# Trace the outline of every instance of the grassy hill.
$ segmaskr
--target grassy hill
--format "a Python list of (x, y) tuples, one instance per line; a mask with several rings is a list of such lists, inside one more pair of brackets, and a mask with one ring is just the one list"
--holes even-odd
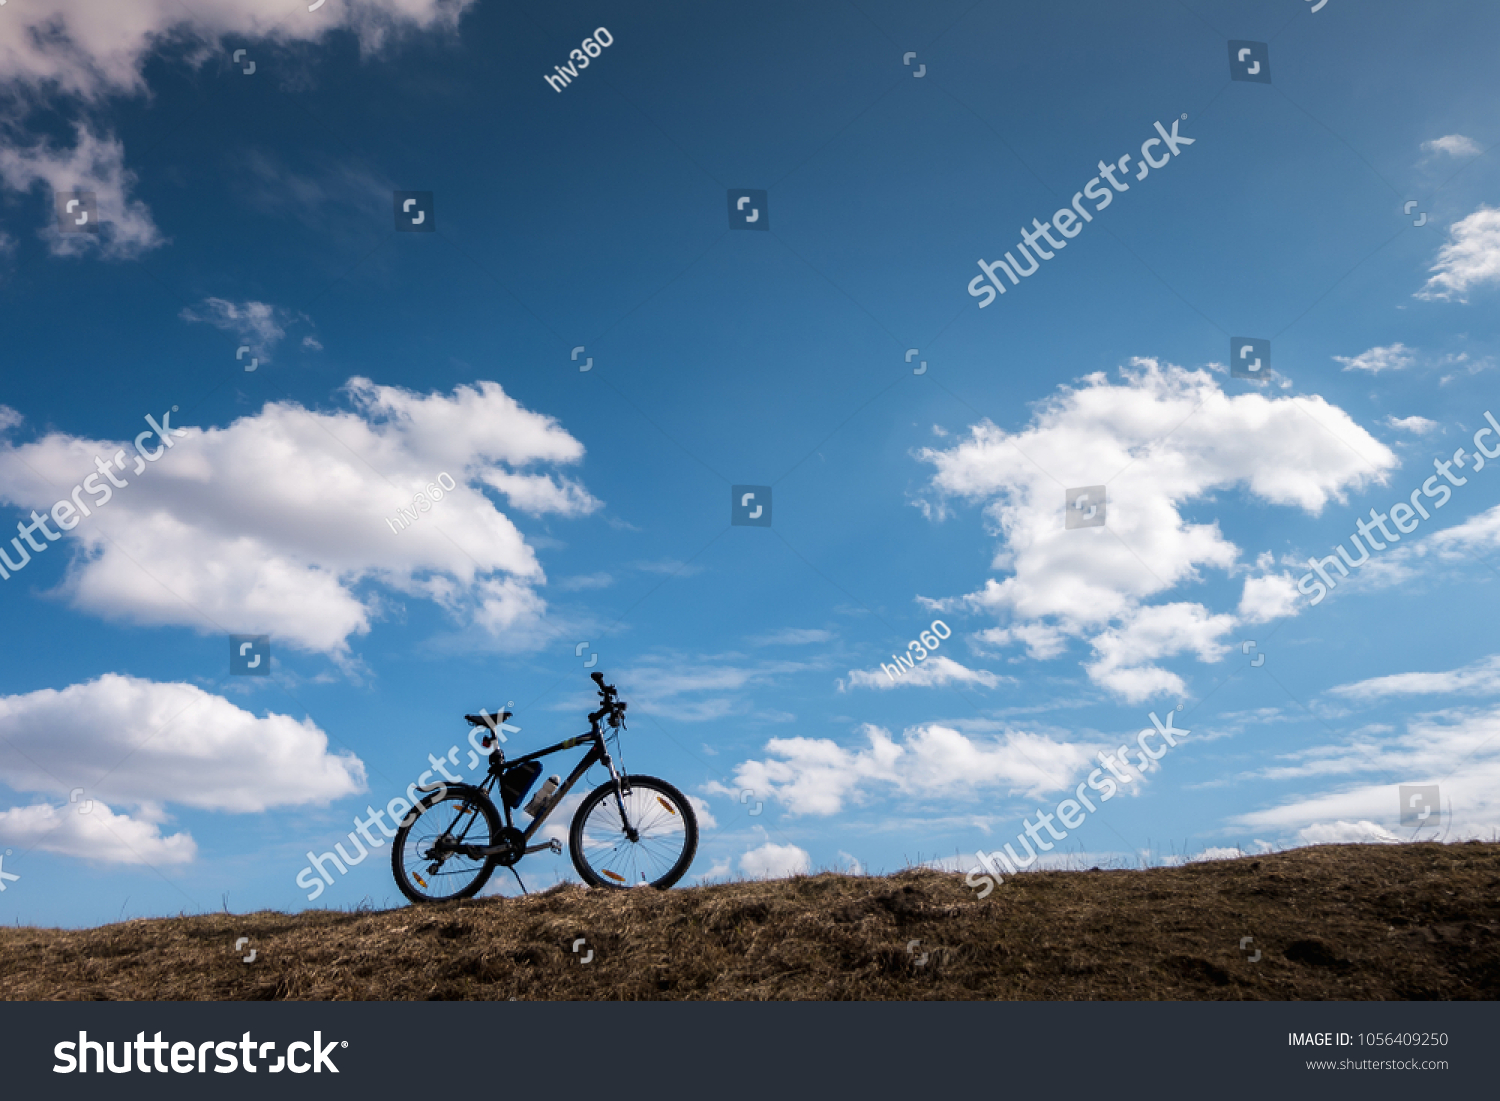
[(920, 869), (879, 878), (832, 874), (655, 891), (603, 892), (566, 885), (530, 897), (486, 899), (388, 911), (227, 914), (135, 920), (84, 931), (0, 928), (0, 998), (19, 999), (1500, 999), (1500, 844), (1323, 845), (1272, 855), (1157, 869), (1031, 873), (1009, 880), (981, 902), (959, 876)]

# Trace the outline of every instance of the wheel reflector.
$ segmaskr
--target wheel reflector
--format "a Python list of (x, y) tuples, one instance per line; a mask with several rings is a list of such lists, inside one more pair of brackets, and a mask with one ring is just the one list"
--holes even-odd
[(675, 817), (677, 813), (668, 801), (659, 795), (658, 794), (657, 800), (666, 810)]
[(427, 882), (418, 874), (412, 872), (412, 878), (425, 890), (428, 886)]
[(603, 870), (601, 874), (622, 884), (626, 882), (624, 878), (615, 872), (607, 870)]

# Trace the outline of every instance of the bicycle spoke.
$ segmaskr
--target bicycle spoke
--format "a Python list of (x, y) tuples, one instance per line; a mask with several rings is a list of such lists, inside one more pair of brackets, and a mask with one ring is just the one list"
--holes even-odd
[[(481, 835), (489, 827), (482, 805), (459, 795), (451, 795), (424, 807), (403, 834), (398, 835), (400, 848), (392, 855), (397, 874), (419, 897), (429, 900), (442, 900), (462, 896), (489, 875), (489, 858), (468, 856), (452, 851), (457, 845), (486, 843), (482, 835), (469, 840), (478, 822)], [(433, 848), (441, 843), (445, 851), (434, 853)]]
[[(686, 813), (680, 803), (648, 784), (637, 784), (623, 797), (624, 819), (613, 792), (606, 790), (598, 804), (588, 811), (581, 831), (580, 844), (584, 860), (603, 881), (617, 887), (633, 887), (659, 882), (676, 867), (688, 844)], [(625, 831), (625, 821), (631, 822), (636, 840), (631, 841)]]

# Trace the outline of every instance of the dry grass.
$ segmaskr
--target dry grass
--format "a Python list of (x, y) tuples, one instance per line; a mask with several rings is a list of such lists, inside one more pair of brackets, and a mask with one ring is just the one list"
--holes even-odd
[[(606, 892), (565, 885), (528, 898), (496, 898), (379, 912), (222, 915), (136, 920), (89, 930), (0, 929), (0, 998), (15, 999), (1494, 999), (1500, 996), (1500, 843), (1324, 846), (1237, 860), (1137, 871), (1038, 872), (1011, 880), (980, 902), (958, 875), (916, 869), (881, 878), (831, 874), (656, 892)], [(248, 935), (259, 958), (243, 965), (232, 944)], [(595, 954), (587, 966), (569, 948), (579, 936)], [(1238, 945), (1248, 935), (1263, 957), (1251, 964)]]

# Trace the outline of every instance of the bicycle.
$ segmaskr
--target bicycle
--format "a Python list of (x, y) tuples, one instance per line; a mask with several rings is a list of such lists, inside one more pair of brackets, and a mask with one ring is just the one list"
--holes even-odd
[[(587, 886), (604, 888), (671, 887), (686, 873), (697, 850), (697, 819), (689, 800), (670, 784), (650, 776), (620, 774), (607, 749), (606, 736), (614, 737), (617, 751), (627, 705), (599, 671), (591, 674), (601, 698), (601, 708), (589, 714), (590, 732), (508, 761), (497, 743), (500, 724), (512, 717), (511, 711), (465, 716), (470, 725), (490, 728), (480, 744), (491, 749), (487, 776), (481, 784), (439, 783), (416, 789), (426, 793), (401, 822), (392, 844), (392, 870), (401, 893), (416, 904), (474, 897), (498, 866), (509, 867), (521, 883), (514, 866), (525, 855), (545, 850), (561, 853), (561, 842), (528, 843), (581, 777), (594, 764), (603, 762), (611, 777), (585, 797), (570, 825), (569, 849), (574, 866)], [(534, 819), (523, 832), (511, 816), (542, 771), (539, 759), (582, 744), (590, 748), (568, 776), (542, 801), (545, 786), (525, 809)], [(499, 785), (500, 811), (489, 795)], [(613, 735), (600, 729), (603, 718)]]

